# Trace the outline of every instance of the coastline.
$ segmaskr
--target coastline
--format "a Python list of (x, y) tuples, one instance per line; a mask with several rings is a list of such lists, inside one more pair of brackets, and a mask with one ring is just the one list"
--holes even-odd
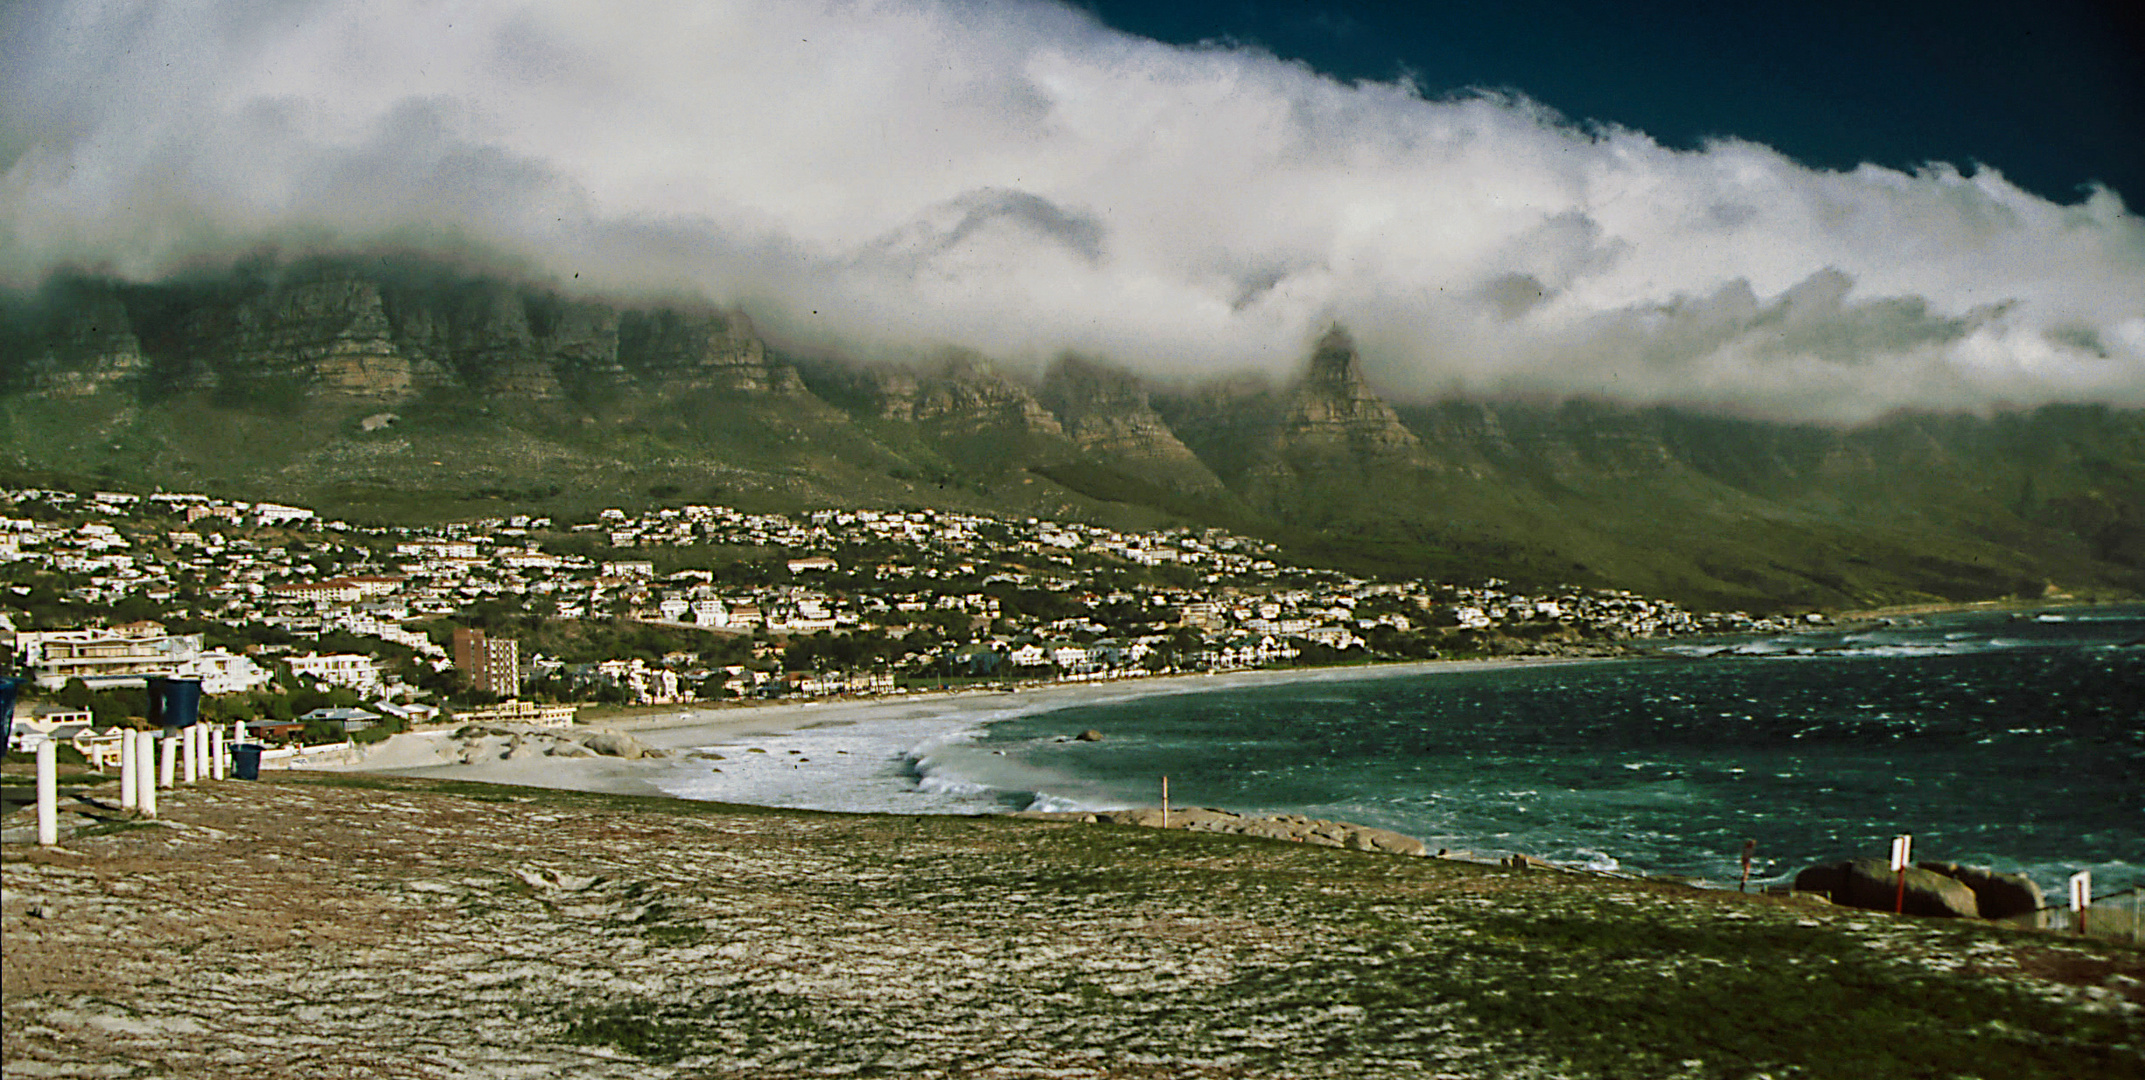
[(1645, 658), (1526, 657), (1467, 660), (1435, 660), (1339, 667), (1258, 670), (1145, 677), (1098, 682), (1056, 683), (1010, 689), (960, 689), (868, 698), (729, 704), (668, 708), (635, 716), (612, 716), (573, 726), (574, 734), (619, 733), (666, 756), (634, 759), (609, 756), (494, 756), (477, 761), (448, 760), (455, 726), (401, 734), (337, 759), (300, 766), (303, 771), (368, 772), (616, 794), (686, 798), (660, 785), (657, 780), (676, 773), (681, 757), (698, 748), (833, 729), (855, 729), (864, 734), (899, 723), (979, 724), (1017, 713), (1022, 715), (1153, 697), (1287, 683), (1384, 679), (1439, 673), (1527, 668)]

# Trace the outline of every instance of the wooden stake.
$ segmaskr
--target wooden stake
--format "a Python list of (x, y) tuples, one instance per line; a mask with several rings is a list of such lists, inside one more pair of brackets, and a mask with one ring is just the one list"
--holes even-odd
[(1741, 860), (1742, 872), (1740, 891), (1747, 892), (1748, 883), (1752, 868), (1753, 857), (1756, 847), (1756, 839), (1747, 839), (1743, 847)]
[(1168, 829), (1169, 807), (1169, 801), (1168, 778), (1165, 774), (1161, 779), (1162, 803), (1161, 811), (1162, 815), (1161, 828)]

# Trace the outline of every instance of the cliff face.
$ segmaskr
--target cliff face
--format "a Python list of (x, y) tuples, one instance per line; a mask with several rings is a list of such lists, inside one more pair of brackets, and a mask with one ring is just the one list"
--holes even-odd
[(656, 309), (623, 312), (617, 332), (620, 367), (635, 374), (642, 383), (663, 393), (713, 389), (742, 394), (793, 396), (804, 393), (804, 387), (793, 367), (769, 361), (765, 347), (742, 314)]
[(57, 301), (48, 321), (23, 345), (23, 380), (37, 392), (57, 397), (83, 397), (139, 379), (149, 366), (124, 304), (108, 290), (85, 286), (67, 290)]
[(963, 352), (946, 359), (919, 382), (909, 413), (915, 421), (937, 421), (956, 428), (979, 431), (994, 427), (1061, 438), (1066, 434), (1058, 419), (1026, 388), (1007, 379), (984, 358)]
[(1217, 494), (1226, 490), (1220, 480), (1176, 435), (1153, 408), (1146, 389), (1132, 373), (1071, 356), (1062, 358), (1047, 371), (1039, 399), (1058, 419), (1067, 437), (1086, 454), (1102, 463), (1173, 488), (1196, 493)]
[[(804, 391), (795, 371), (771, 358), (743, 315), (709, 310), (627, 307), (574, 299), (496, 279), (423, 277), (329, 265), (166, 296), (153, 287), (133, 289), (127, 297), (86, 284), (56, 302), (12, 360), (16, 385), (34, 393), (79, 396), (136, 382), (155, 366), (178, 388), (214, 388), (239, 397), (273, 387), (294, 389), (304, 396), (397, 403), (431, 392), (470, 392), (505, 399), (552, 400), (589, 387), (633, 387), (660, 394), (706, 390), (748, 395), (798, 395)], [(128, 303), (167, 315), (164, 331), (146, 350), (133, 333)]]

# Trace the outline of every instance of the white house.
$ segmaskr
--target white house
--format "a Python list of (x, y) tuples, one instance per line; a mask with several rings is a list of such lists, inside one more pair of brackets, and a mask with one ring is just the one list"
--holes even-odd
[(725, 627), (729, 625), (730, 615), (728, 605), (723, 601), (716, 599), (705, 599), (692, 602), (690, 608), (695, 624), (705, 627)]
[(295, 673), (366, 693), (377, 692), (381, 682), (379, 673), (371, 657), (360, 654), (307, 654), (286, 658)]
[(245, 692), (265, 687), (272, 678), (272, 671), (262, 668), (246, 656), (217, 649), (200, 653), (179, 667), (176, 673), (181, 677), (201, 680), (203, 693), (211, 695)]

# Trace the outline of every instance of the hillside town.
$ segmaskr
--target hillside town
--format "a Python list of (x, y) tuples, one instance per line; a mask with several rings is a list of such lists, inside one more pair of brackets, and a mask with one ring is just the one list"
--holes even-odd
[(1071, 522), (1002, 519), (936, 510), (823, 510), (793, 517), (702, 505), (602, 513), (587, 523), (515, 516), (425, 527), (357, 526), (293, 506), (183, 494), (0, 490), (0, 625), (36, 708), (17, 711), (22, 734), (95, 740), (100, 723), (128, 720), (128, 692), (154, 676), (197, 679), (217, 714), (248, 720), (268, 739), (383, 732), (438, 718), (501, 714), (566, 723), (576, 703), (659, 705), (721, 699), (896, 693), (911, 689), (1495, 654), (1606, 655), (1633, 639), (1787, 629), (1784, 620), (1692, 611), (1627, 592), (1569, 587), (1523, 592), (1495, 579), (1472, 585), (1374, 580), (1289, 563), (1272, 543), (1209, 528), (1133, 533)]

